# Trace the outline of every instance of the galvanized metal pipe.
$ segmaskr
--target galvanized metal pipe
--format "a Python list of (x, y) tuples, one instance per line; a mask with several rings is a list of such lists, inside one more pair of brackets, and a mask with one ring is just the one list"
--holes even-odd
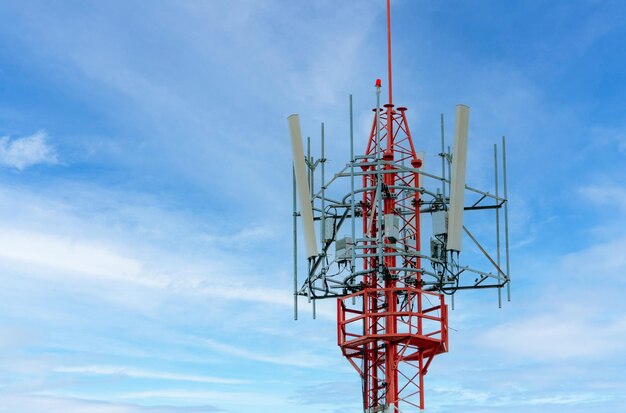
[(356, 267), (355, 257), (356, 235), (356, 231), (355, 224), (356, 226), (355, 207), (355, 198), (354, 165), (355, 161), (354, 156), (354, 147), (353, 124), (353, 98), (351, 93), (349, 100), (350, 104), (349, 106), (350, 128), (350, 167), (351, 189), (350, 203), (351, 213), (351, 234), (353, 246), (351, 257), (351, 273), (353, 274)]
[(297, 262), (297, 215), (296, 192), (296, 182), (295, 167), (292, 167), (293, 181), (293, 252), (294, 256), (293, 269), (293, 277), (294, 299), (294, 320), (298, 320), (298, 293)]
[(502, 139), (503, 172), (503, 183), (504, 197), (506, 201), (504, 205), (505, 225), (505, 239), (506, 261), (506, 274), (508, 282), (507, 283), (507, 298), (510, 303), (511, 299), (511, 292), (510, 287), (511, 279), (510, 275), (509, 246), (508, 218), (508, 203), (507, 180), (506, 157), (506, 140), (504, 135)]
[(444, 114), (442, 113), (440, 118), (441, 132), (441, 155), (440, 153), (441, 158), (442, 178), (441, 184), (442, 182), (442, 194), (444, 201), (446, 197), (446, 190), (445, 179), (446, 175), (445, 170), (445, 161), (446, 157), (445, 153), (444, 130)]
[(326, 203), (325, 194), (325, 165), (326, 161), (325, 156), (325, 131), (324, 124), (322, 121), (321, 126), (321, 156), (320, 160), (321, 166), (321, 181), (322, 185), (321, 190), (321, 233), (322, 245), (325, 245), (326, 236), (325, 232), (326, 228), (325, 222), (326, 218), (325, 213), (325, 201)]
[[(496, 261), (499, 269), (501, 267), (500, 252), (500, 220), (499, 209), (495, 209), (496, 217)], [(495, 194), (497, 198), (499, 193), (498, 170), (498, 164), (497, 159), (498, 157), (497, 144), (494, 144), (494, 164), (495, 186)], [(502, 306), (501, 288), (498, 288), (498, 305), (500, 309)], [(501, 281), (500, 277), (502, 272), (498, 271), (498, 283), (502, 282)]]

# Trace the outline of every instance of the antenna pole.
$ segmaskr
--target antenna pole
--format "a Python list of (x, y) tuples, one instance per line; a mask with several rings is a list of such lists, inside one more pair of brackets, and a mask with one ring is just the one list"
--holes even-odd
[(391, 34), (391, 0), (387, 0), (387, 37), (388, 59), (388, 76), (389, 104), (392, 104), (392, 57)]
[(297, 215), (296, 192), (296, 179), (295, 166), (292, 166), (293, 182), (293, 252), (294, 260), (293, 277), (294, 299), (294, 320), (298, 320), (298, 292), (297, 263), (297, 252), (298, 248), (297, 241)]
[(510, 276), (509, 253), (509, 242), (508, 219), (508, 203), (507, 180), (506, 157), (506, 139), (504, 135), (502, 138), (502, 149), (503, 169), (504, 193), (504, 197), (506, 201), (504, 205), (505, 225), (506, 264), (507, 278), (507, 299), (510, 303), (511, 299), (511, 294), (510, 287), (511, 281)]
[[(354, 245), (356, 242), (355, 195), (354, 168), (355, 161), (354, 156), (354, 132), (353, 109), (353, 97), (350, 93), (349, 104), (350, 132), (350, 159), (351, 187), (350, 204), (351, 226), (351, 235), (353, 246), (351, 254), (350, 272), (354, 274), (356, 261), (355, 256), (355, 250)], [(353, 299), (353, 305), (355, 300)]]
[(442, 113), (440, 118), (441, 136), (441, 152), (440, 154), (441, 158), (442, 182), (442, 196), (445, 203), (446, 197), (446, 181), (445, 183), (446, 175), (445, 163), (446, 161), (445, 146), (444, 123), (444, 114)]
[[(498, 206), (495, 210), (496, 218), (496, 240), (497, 262), (498, 267), (501, 268), (501, 259), (500, 236), (500, 211), (499, 188), (498, 155), (497, 144), (494, 144), (494, 166), (495, 188), (496, 204), (497, 202)], [(499, 286), (497, 290), (498, 294), (498, 304), (499, 308), (502, 308), (502, 295), (501, 286)], [(501, 284), (501, 279), (502, 273), (498, 268), (498, 284)]]

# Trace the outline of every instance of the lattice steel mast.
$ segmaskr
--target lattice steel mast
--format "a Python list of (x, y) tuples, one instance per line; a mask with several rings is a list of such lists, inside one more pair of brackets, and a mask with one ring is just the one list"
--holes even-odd
[[(386, 412), (395, 413), (424, 408), (424, 377), (434, 357), (448, 350), (448, 309), (443, 296), (462, 289), (497, 288), (500, 298), (500, 289), (509, 284), (508, 221), (506, 197), (506, 168), (503, 177), (505, 199), (498, 196), (497, 165), (496, 167), (496, 195), (465, 186), (465, 163), (469, 109), (463, 105), (457, 105), (454, 154), (445, 151), (442, 131), (442, 166), (441, 177), (423, 171), (423, 160), (415, 150), (404, 107), (395, 107), (393, 101), (390, 0), (386, 0), (388, 88), (388, 104), (380, 105), (382, 81), (376, 80), (376, 106), (365, 155), (354, 156), (352, 132), (352, 98), (350, 98), (350, 163), (329, 181), (325, 181), (324, 124), (321, 137), (322, 157), (314, 161), (309, 149), (304, 156), (300, 133), (299, 116), (289, 116), (294, 155), (294, 256), (298, 251), (296, 239), (296, 217), (302, 217), (309, 271), (304, 282), (299, 288), (296, 260), (294, 263), (294, 296), (305, 296), (314, 304), (317, 299), (337, 298), (338, 343), (343, 354), (359, 373), (363, 383), (363, 407), (365, 413)], [(463, 211), (496, 209), (497, 263), (463, 224)], [(459, 258), (463, 230), (493, 265), (495, 273), (460, 265)], [(350, 192), (341, 199), (327, 198), (330, 184), (342, 177), (350, 177)], [(421, 217), (430, 214), (433, 224), (429, 255), (423, 253), (421, 242)], [(503, 206), (505, 210), (506, 273), (500, 267), (500, 216), (498, 212)], [(425, 178), (436, 179), (442, 186), (434, 192), (423, 187)], [(321, 167), (321, 189), (316, 193), (313, 183), (317, 167)], [(471, 206), (464, 206), (465, 190), (479, 197)], [(347, 220), (351, 223), (351, 235), (339, 237), (338, 233)], [(320, 222), (321, 252), (317, 248), (314, 221)], [(296, 188), (299, 194), (301, 213), (296, 210)], [(445, 166), (453, 169), (446, 180)], [(355, 181), (360, 178), (361, 188), (356, 188)], [(446, 183), (450, 184), (449, 196), (446, 195)], [(469, 273), (478, 277), (468, 282)], [(334, 256), (329, 250), (335, 244)], [(432, 267), (424, 268), (424, 260)]]
[[(421, 204), (419, 173), (404, 170), (405, 163), (416, 169), (422, 167), (422, 161), (416, 154), (404, 107), (395, 108), (393, 102), (390, 0), (387, 1), (388, 102), (380, 109), (380, 96), (381, 82), (377, 80), (377, 106), (364, 160), (361, 164), (363, 184), (362, 215), (364, 237), (370, 240), (365, 242), (363, 253), (370, 258), (363, 261), (364, 290), (339, 300), (338, 312), (339, 322), (339, 343), (344, 354), (361, 373), (364, 389), (364, 409), (369, 412), (385, 410), (399, 411), (400, 401), (420, 408), (424, 407), (423, 383), (427, 368), (435, 355), (447, 351), (447, 310), (442, 293), (423, 291), (420, 256), (404, 252), (420, 252), (420, 210)], [(362, 316), (365, 328), (361, 335), (350, 334), (346, 327)], [(355, 297), (361, 304), (358, 311), (351, 303)], [(355, 359), (362, 359), (359, 367)]]

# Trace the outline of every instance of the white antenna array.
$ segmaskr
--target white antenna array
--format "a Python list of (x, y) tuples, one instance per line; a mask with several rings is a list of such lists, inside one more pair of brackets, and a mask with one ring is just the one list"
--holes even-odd
[[(288, 117), (293, 155), (294, 192), (293, 196), (294, 236), (294, 316), (297, 317), (297, 296), (305, 296), (313, 305), (313, 313), (315, 318), (315, 300), (341, 297), (362, 291), (366, 280), (379, 267), (369, 262), (381, 257), (372, 255), (372, 235), (361, 230), (359, 221), (366, 219), (369, 228), (381, 201), (392, 200), (397, 204), (396, 212), (379, 214), (377, 227), (385, 242), (378, 252), (397, 255), (401, 265), (392, 268), (396, 279), (425, 291), (439, 292), (450, 295), (453, 310), (455, 293), (460, 290), (492, 288), (497, 289), (499, 306), (501, 302), (501, 289), (506, 288), (506, 297), (510, 300), (507, 185), (505, 139), (502, 137), (502, 169), (498, 168), (498, 147), (494, 144), (494, 165), (495, 187), (493, 191), (484, 191), (466, 185), (470, 107), (460, 104), (455, 107), (455, 123), (452, 149), (445, 146), (442, 114), (441, 145), (441, 175), (425, 169), (423, 153), (415, 152), (416, 164), (392, 163), (374, 152), (356, 156), (351, 126), (350, 141), (350, 162), (328, 180), (325, 176), (324, 123), (321, 129), (321, 157), (314, 161), (309, 149), (304, 151), (299, 118), (296, 113)], [(492, 258), (494, 245), (483, 245), (465, 224), (465, 215), (472, 211), (495, 212), (495, 254)], [(418, 246), (412, 244), (420, 237), (420, 233), (413, 233), (412, 226), (417, 227), (416, 218), (410, 217), (407, 212), (419, 211), (420, 216), (430, 216), (432, 231), (429, 244)], [(468, 263), (460, 259), (463, 239), (471, 241), (487, 259), (489, 268), (474, 268), (475, 259)], [(298, 281), (298, 266), (297, 219), (301, 219), (308, 268), (303, 284)], [(390, 185), (365, 168), (380, 164), (384, 168), (382, 176), (390, 169), (399, 179)], [(501, 259), (501, 242), (500, 223), (501, 209), (504, 210), (504, 263)], [(378, 181), (383, 182), (380, 196), (363, 197)], [(403, 182), (413, 175), (419, 176), (419, 185), (414, 187)], [(419, 192), (418, 202), (407, 202), (410, 193)], [(318, 166), (321, 170), (321, 185), (315, 185)], [(357, 180), (370, 179), (362, 189), (357, 187)], [(350, 126), (353, 125), (352, 102), (350, 98)], [(316, 220), (320, 225), (320, 237), (316, 237)], [(359, 269), (364, 263), (368, 265), (366, 269)], [(421, 275), (417, 282), (416, 272)], [(399, 107), (395, 117), (401, 113)]]
[(460, 104), (456, 106), (453, 151), (450, 184), (450, 204), (448, 214), (448, 228), (447, 251), (453, 251), (460, 252), (461, 248), (463, 227), (466, 173), (467, 156), (468, 138), (469, 116), (470, 107)]
[(310, 191), (306, 169), (305, 158), (302, 141), (300, 123), (298, 114), (291, 114), (288, 119), (291, 140), (295, 174), (297, 186), (298, 197), (302, 216), (307, 258), (318, 257), (318, 251), (317, 242), (314, 227), (314, 222), (310, 196)]

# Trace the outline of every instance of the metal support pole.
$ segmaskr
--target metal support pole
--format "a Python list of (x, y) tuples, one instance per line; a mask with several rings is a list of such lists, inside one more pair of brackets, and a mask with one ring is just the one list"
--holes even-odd
[(442, 195), (445, 203), (446, 193), (446, 189), (445, 178), (446, 180), (445, 163), (446, 158), (445, 149), (444, 126), (444, 115), (442, 112), (441, 117), (441, 123), (440, 121), (441, 129), (441, 155), (440, 153), (441, 158), (442, 176), (443, 180), (441, 181), (442, 185)]
[[(311, 155), (311, 138), (307, 136), (307, 151), (308, 173), (309, 184), (310, 190), (311, 202), (313, 209), (315, 208), (314, 187), (314, 170), (315, 168), (312, 156)], [(316, 307), (315, 300), (310, 298), (310, 290), (309, 292), (309, 300), (312, 305), (312, 315), (314, 320), (316, 317)], [(308, 277), (311, 277), (312, 262), (313, 261), (309, 260), (309, 266)]]
[[(321, 220), (320, 220), (322, 227), (321, 229), (322, 245), (324, 248), (325, 242), (326, 235), (325, 232), (326, 228), (325, 221), (325, 169), (325, 137), (324, 124), (322, 121), (321, 126), (321, 156), (320, 160), (321, 168), (321, 196)], [(313, 319), (317, 318), (316, 317), (316, 304), (314, 299), (313, 306)], [(322, 247), (322, 254), (325, 255), (324, 249)], [(315, 191), (312, 188), (312, 197)]]
[[(375, 138), (376, 152), (376, 175), (377, 183), (376, 188), (377, 210), (377, 250), (379, 254), (378, 260), (377, 277), (383, 277), (383, 249), (384, 243), (382, 233), (383, 211), (382, 188), (382, 176), (381, 172), (382, 168), (382, 151), (380, 135), (380, 88), (377, 88), (376, 94), (377, 98), (376, 121), (376, 134)], [(389, 135), (387, 139), (392, 139)]]
[[(354, 192), (355, 188), (354, 177), (354, 164), (355, 160), (354, 158), (353, 113), (353, 97), (350, 93), (349, 103), (350, 131), (350, 166), (351, 188), (350, 209), (351, 207), (351, 234), (353, 246), (351, 257), (351, 275), (353, 275), (356, 269), (356, 260), (355, 256), (356, 250), (356, 231), (355, 227), (356, 223), (355, 208), (355, 201)], [(355, 299), (353, 296), (353, 306), (355, 303)]]
[[(448, 177), (451, 177), (451, 158), (452, 160), (451, 149), (449, 145), (447, 148), (447, 155), (446, 160), (447, 158), (448, 173)], [(452, 293), (451, 298), (451, 309), (455, 311), (455, 295), (456, 294)]]
[(503, 183), (504, 197), (506, 201), (504, 205), (505, 224), (505, 237), (506, 269), (507, 273), (506, 275), (508, 280), (507, 285), (507, 299), (510, 303), (511, 299), (510, 283), (511, 284), (510, 272), (509, 249), (509, 242), (508, 219), (508, 203), (507, 180), (506, 157), (506, 140), (504, 135), (502, 139), (503, 172)]
[[(321, 166), (321, 185), (322, 183), (321, 192), (321, 230), (322, 246), (324, 246), (326, 237), (325, 230), (326, 230), (325, 219), (325, 160), (325, 131), (324, 124), (322, 121), (321, 126), (321, 156), (320, 160)], [(323, 251), (322, 254), (325, 255)]]
[(297, 267), (297, 215), (296, 192), (296, 184), (295, 167), (292, 166), (293, 184), (293, 255), (294, 259), (293, 266), (293, 277), (294, 299), (294, 320), (298, 320), (298, 296), (297, 292), (298, 288)]
[[(500, 221), (499, 208), (495, 208), (496, 218), (496, 261), (499, 269), (501, 267), (500, 242)], [(498, 163), (497, 159), (498, 157), (497, 144), (494, 144), (494, 164), (495, 186), (495, 194), (497, 198), (499, 194), (498, 167)], [(502, 306), (501, 287), (498, 287), (498, 305), (500, 309)], [(502, 273), (498, 268), (498, 284), (501, 284), (501, 279)]]

